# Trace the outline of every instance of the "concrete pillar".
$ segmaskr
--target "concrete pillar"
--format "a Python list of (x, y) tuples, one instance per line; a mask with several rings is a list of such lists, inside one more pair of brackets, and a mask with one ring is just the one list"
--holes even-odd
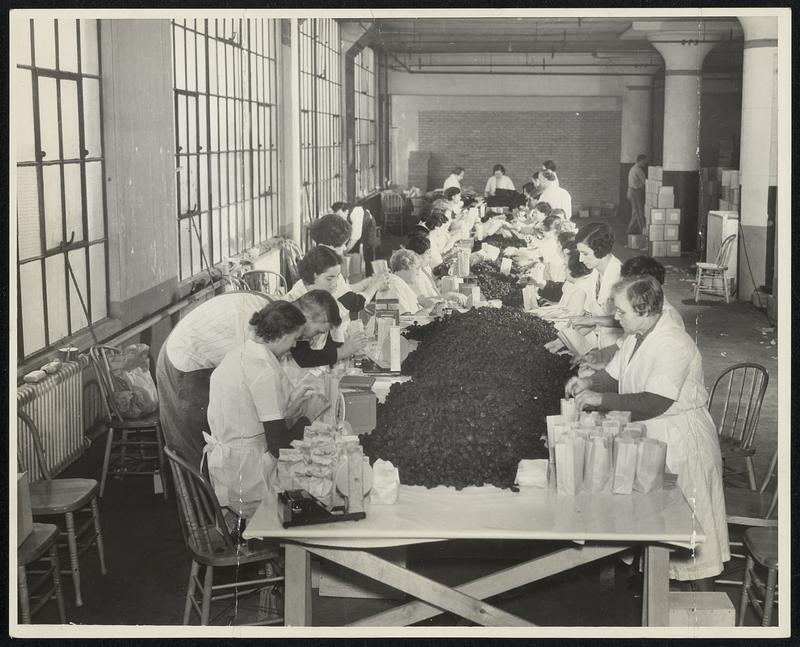
[(673, 186), (675, 198), (675, 206), (681, 209), (680, 237), (683, 251), (694, 251), (697, 245), (699, 174), (700, 103), (702, 84), (702, 64), (707, 53), (713, 48), (714, 42), (704, 41), (697, 31), (662, 31), (648, 34), (648, 38), (663, 58), (665, 63), (663, 165), (663, 186)]
[(763, 285), (771, 285), (773, 280), (777, 175), (777, 17), (739, 17), (744, 33), (741, 136), (740, 151), (740, 219), (741, 229), (739, 242), (738, 295), (740, 299), (750, 300), (754, 290)]
[(652, 120), (651, 116), (652, 92), (652, 78), (643, 76), (623, 78), (622, 84), (621, 146), (620, 151), (620, 174), (619, 213), (626, 218), (630, 216), (630, 206), (627, 199), (627, 181), (629, 172), (639, 154), (651, 155), (651, 136)]
[(288, 164), (286, 166), (287, 175), (285, 203), (290, 215), (289, 221), (283, 220), (282, 234), (289, 237), (298, 243), (303, 244), (303, 224), (305, 220), (311, 218), (311, 214), (304, 212), (304, 207), (301, 183), (300, 137), (299, 52), (300, 48), (299, 33), (299, 22), (297, 18), (290, 18), (290, 50), (289, 81), (288, 94), (285, 98), (289, 118), (284, 125), (284, 140), (287, 151), (291, 149), (291, 154), (286, 156)]

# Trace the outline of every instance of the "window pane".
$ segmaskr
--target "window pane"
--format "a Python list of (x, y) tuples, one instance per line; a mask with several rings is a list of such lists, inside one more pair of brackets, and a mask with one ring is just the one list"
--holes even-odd
[(79, 21), (81, 34), (81, 67), (84, 74), (99, 75), (98, 52), (98, 21), (84, 19)]
[(212, 199), (212, 206), (215, 207), (219, 206), (219, 156), (216, 154), (211, 154), (211, 173), (210, 180)]
[(217, 77), (218, 73), (217, 56), (218, 56), (217, 51), (218, 49), (217, 42), (209, 37), (208, 44), (209, 52), (208, 56), (209, 76), (209, 93), (216, 93), (218, 90), (218, 82)]
[(79, 125), (78, 114), (79, 113), (78, 102), (77, 83), (73, 81), (68, 81), (62, 80), (61, 83), (62, 132), (63, 154), (64, 159), (80, 159)]
[(46, 243), (47, 248), (51, 249), (59, 245), (64, 239), (62, 219), (61, 184), (60, 169), (57, 165), (43, 167), (45, 219)]
[(197, 182), (198, 178), (198, 161), (196, 155), (191, 155), (188, 160), (189, 178), (189, 193), (187, 207), (188, 210), (196, 210), (198, 203), (198, 186)]
[(203, 266), (202, 257), (200, 252), (199, 233), (199, 226), (200, 222), (199, 217), (195, 216), (187, 220), (187, 224), (190, 230), (191, 245), (192, 253), (191, 252), (192, 260), (191, 275), (195, 275), (203, 271)]
[(198, 119), (198, 141), (199, 143), (198, 150), (203, 151), (208, 151), (207, 132), (208, 121), (206, 111), (207, 113), (206, 97), (200, 97), (198, 103), (199, 114)]
[(214, 262), (219, 262), (226, 254), (226, 250), (224, 253), (221, 242), (220, 229), (220, 221), (221, 215), (219, 209), (213, 209), (211, 213), (212, 215), (212, 228), (214, 243)]
[(187, 97), (187, 120), (186, 131), (187, 135), (186, 144), (187, 146), (186, 153), (195, 153), (197, 150), (197, 103), (195, 97)]
[(87, 204), (86, 204), (88, 223), (88, 240), (92, 241), (100, 239), (105, 237), (105, 229), (103, 213), (102, 190), (103, 192), (103, 180), (101, 166), (101, 162), (89, 162), (85, 163), (86, 182)]
[(39, 207), (37, 184), (36, 169), (31, 167), (17, 168), (17, 228), (18, 252), (20, 260), (41, 255)]
[(101, 143), (100, 93), (100, 82), (97, 80), (84, 78), (82, 81), (83, 87), (83, 103), (85, 135), (85, 147), (88, 152), (88, 156), (98, 158), (102, 156)]
[(42, 68), (55, 69), (55, 23), (54, 19), (40, 18), (34, 19), (34, 47), (35, 65)]
[(86, 253), (84, 249), (80, 249), (69, 252), (69, 260), (77, 283), (80, 287), (81, 297), (78, 296), (74, 282), (70, 279), (69, 283), (70, 289), (70, 321), (71, 331), (74, 332), (84, 329), (88, 324), (80, 299), (82, 297), (85, 305), (88, 309), (89, 305), (87, 298), (88, 294), (88, 286), (86, 274)]
[(197, 61), (197, 90), (202, 93), (206, 92), (206, 63), (205, 38), (200, 35), (196, 35)]
[(21, 316), (24, 312), (24, 325), (19, 321), (23, 336), (24, 354), (29, 355), (44, 347), (46, 343), (45, 339), (41, 265), (39, 261), (19, 265), (19, 285), (22, 311)]
[(61, 19), (57, 21), (58, 27), (59, 70), (74, 72), (78, 72), (77, 33), (77, 20)]
[(83, 224), (82, 219), (82, 203), (80, 177), (80, 164), (66, 164), (64, 167), (64, 183), (67, 226), (67, 238), (69, 238), (71, 232), (75, 232), (75, 240), (78, 241), (84, 240)]
[(46, 153), (45, 160), (59, 160), (58, 123), (56, 81), (51, 78), (39, 78), (39, 107), (41, 142), (42, 151)]
[(206, 154), (199, 156), (199, 209), (204, 212), (208, 207), (208, 158)]
[(14, 77), (16, 84), (13, 92), (16, 110), (14, 117), (14, 125), (13, 130), (16, 141), (16, 161), (34, 161), (36, 158), (34, 138), (33, 108), (32, 99), (32, 80), (30, 71), (19, 69), (15, 71)]
[(174, 61), (174, 81), (176, 89), (186, 89), (186, 74), (185, 70), (186, 60), (186, 50), (185, 52), (186, 43), (185, 30), (173, 28), (173, 35)]
[(90, 247), (89, 252), (91, 275), (91, 293), (92, 305), (91, 312), (93, 323), (105, 318), (107, 316), (106, 303), (106, 286), (105, 251), (104, 244), (98, 244)]
[(190, 254), (191, 244), (188, 219), (184, 219), (179, 222), (179, 240), (180, 258), (181, 278), (186, 278), (191, 275), (190, 260)]
[(26, 19), (18, 22), (17, 27), (13, 29), (13, 34), (14, 40), (12, 52), (14, 64), (19, 65), (30, 65), (31, 61), (31, 49), (30, 26), (30, 20)]
[(50, 342), (53, 343), (69, 334), (67, 322), (66, 287), (65, 279), (68, 279), (63, 254), (58, 254), (46, 259), (45, 264), (46, 268), (47, 300)]
[(197, 89), (196, 80), (196, 68), (197, 64), (196, 47), (196, 42), (193, 34), (187, 33), (185, 38), (186, 46), (186, 89), (190, 91), (194, 91)]

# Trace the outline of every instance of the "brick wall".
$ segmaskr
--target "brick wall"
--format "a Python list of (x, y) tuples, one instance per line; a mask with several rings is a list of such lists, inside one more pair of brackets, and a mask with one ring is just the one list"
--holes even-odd
[(420, 111), (418, 149), (432, 152), (429, 168), (430, 189), (441, 185), (454, 166), (463, 166), (466, 170), (463, 186), (472, 186), (481, 193), (495, 163), (502, 163), (518, 191), (528, 181), (533, 170), (538, 169), (545, 159), (556, 160), (560, 184), (571, 193), (574, 211), (581, 206), (599, 206), (605, 202), (616, 203), (618, 198), (620, 159), (621, 111), (591, 111), (579, 113), (564, 111), (513, 112), (467, 111), (455, 113), (446, 111)]

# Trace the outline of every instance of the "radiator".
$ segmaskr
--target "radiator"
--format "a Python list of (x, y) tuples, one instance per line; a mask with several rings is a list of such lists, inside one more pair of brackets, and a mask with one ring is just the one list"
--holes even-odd
[[(84, 433), (83, 390), (83, 372), (89, 365), (89, 357), (83, 356), (77, 361), (63, 362), (59, 372), (36, 384), (27, 384), (17, 388), (17, 407), (29, 415), (37, 425), (45, 454), (45, 461), (52, 475), (56, 475), (81, 455), (90, 444)], [(28, 470), (31, 481), (44, 478), (37, 462), (33, 442), (27, 425), (18, 420), (18, 454), (22, 463), (22, 468)]]

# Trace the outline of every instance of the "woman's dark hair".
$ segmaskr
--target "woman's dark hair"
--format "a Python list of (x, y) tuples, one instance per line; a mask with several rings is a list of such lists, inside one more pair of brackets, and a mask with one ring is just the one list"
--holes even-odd
[(620, 273), (623, 278), (644, 275), (648, 275), (654, 277), (663, 286), (665, 278), (665, 267), (653, 257), (641, 255), (629, 259), (622, 264)]
[(558, 234), (558, 239), (560, 246), (564, 249), (576, 249), (575, 236), (575, 232), (569, 231), (563, 231)]
[(453, 197), (461, 193), (461, 189), (457, 187), (448, 187), (444, 192), (445, 199), (449, 201), (453, 199)]
[(550, 231), (556, 223), (562, 219), (558, 215), (554, 215), (552, 211), (542, 220), (542, 225), (545, 231)]
[(557, 167), (556, 163), (552, 160), (548, 159), (543, 164), (543, 169), (550, 170), (548, 171), (556, 172), (557, 168)]
[(450, 221), (447, 216), (445, 211), (434, 206), (423, 221), (426, 227), (431, 231), (437, 227)]
[(586, 276), (592, 271), (584, 265), (580, 260), (580, 255), (577, 249), (570, 249), (568, 252), (568, 263), (567, 261), (568, 270), (571, 276), (576, 279)]
[(343, 245), (350, 239), (352, 232), (352, 226), (346, 220), (335, 214), (328, 214), (310, 223), (308, 227), (313, 241), (318, 244), (334, 247), (339, 247)]
[(550, 182), (554, 182), (556, 178), (556, 176), (554, 172), (549, 170), (546, 170), (541, 172), (541, 176), (545, 179)]
[(421, 235), (412, 235), (405, 244), (405, 248), (414, 252), (421, 256), (430, 250), (431, 244), (428, 237)]
[(602, 258), (611, 253), (614, 242), (614, 235), (613, 231), (609, 225), (605, 223), (591, 223), (582, 227), (576, 234), (576, 243), (583, 243), (589, 247), (594, 253), (595, 257)]
[(313, 313), (312, 318), (323, 314), (331, 326), (336, 327), (340, 325), (342, 321), (337, 301), (330, 293), (324, 290), (316, 289), (307, 292), (294, 302), (302, 311)]
[(452, 173), (454, 175), (458, 175), (464, 172), (465, 170), (462, 166), (457, 166), (453, 168)]
[(550, 204), (543, 201), (539, 201), (533, 209), (542, 213), (546, 216), (550, 213), (552, 209)]
[(501, 171), (505, 175), (506, 171), (505, 167), (501, 164), (495, 164), (493, 168), (493, 173), (499, 171)]
[(313, 284), (316, 276), (324, 272), (337, 265), (341, 265), (342, 261), (341, 257), (334, 251), (328, 247), (318, 246), (311, 249), (298, 263), (298, 271), (303, 282), (307, 285)]
[(336, 201), (331, 206), (331, 211), (336, 212), (342, 210), (348, 213), (353, 209), (347, 202), (340, 201)]
[(259, 311), (254, 313), (249, 322), (255, 329), (257, 336), (266, 342), (275, 341), (287, 334), (294, 332), (306, 323), (306, 318), (298, 307), (286, 301), (279, 300), (269, 304)]
[(611, 292), (612, 296), (624, 292), (634, 312), (640, 315), (650, 315), (662, 313), (663, 304), (663, 291), (661, 286), (655, 278), (649, 275), (640, 275), (622, 279), (613, 286)]
[(522, 190), (523, 188), (523, 193), (530, 195), (531, 195), (535, 192), (536, 188), (533, 182), (528, 182), (523, 185)]
[(567, 217), (566, 213), (563, 209), (559, 208), (555, 208), (550, 211), (548, 215), (551, 216), (556, 216), (563, 219), (567, 219)]

